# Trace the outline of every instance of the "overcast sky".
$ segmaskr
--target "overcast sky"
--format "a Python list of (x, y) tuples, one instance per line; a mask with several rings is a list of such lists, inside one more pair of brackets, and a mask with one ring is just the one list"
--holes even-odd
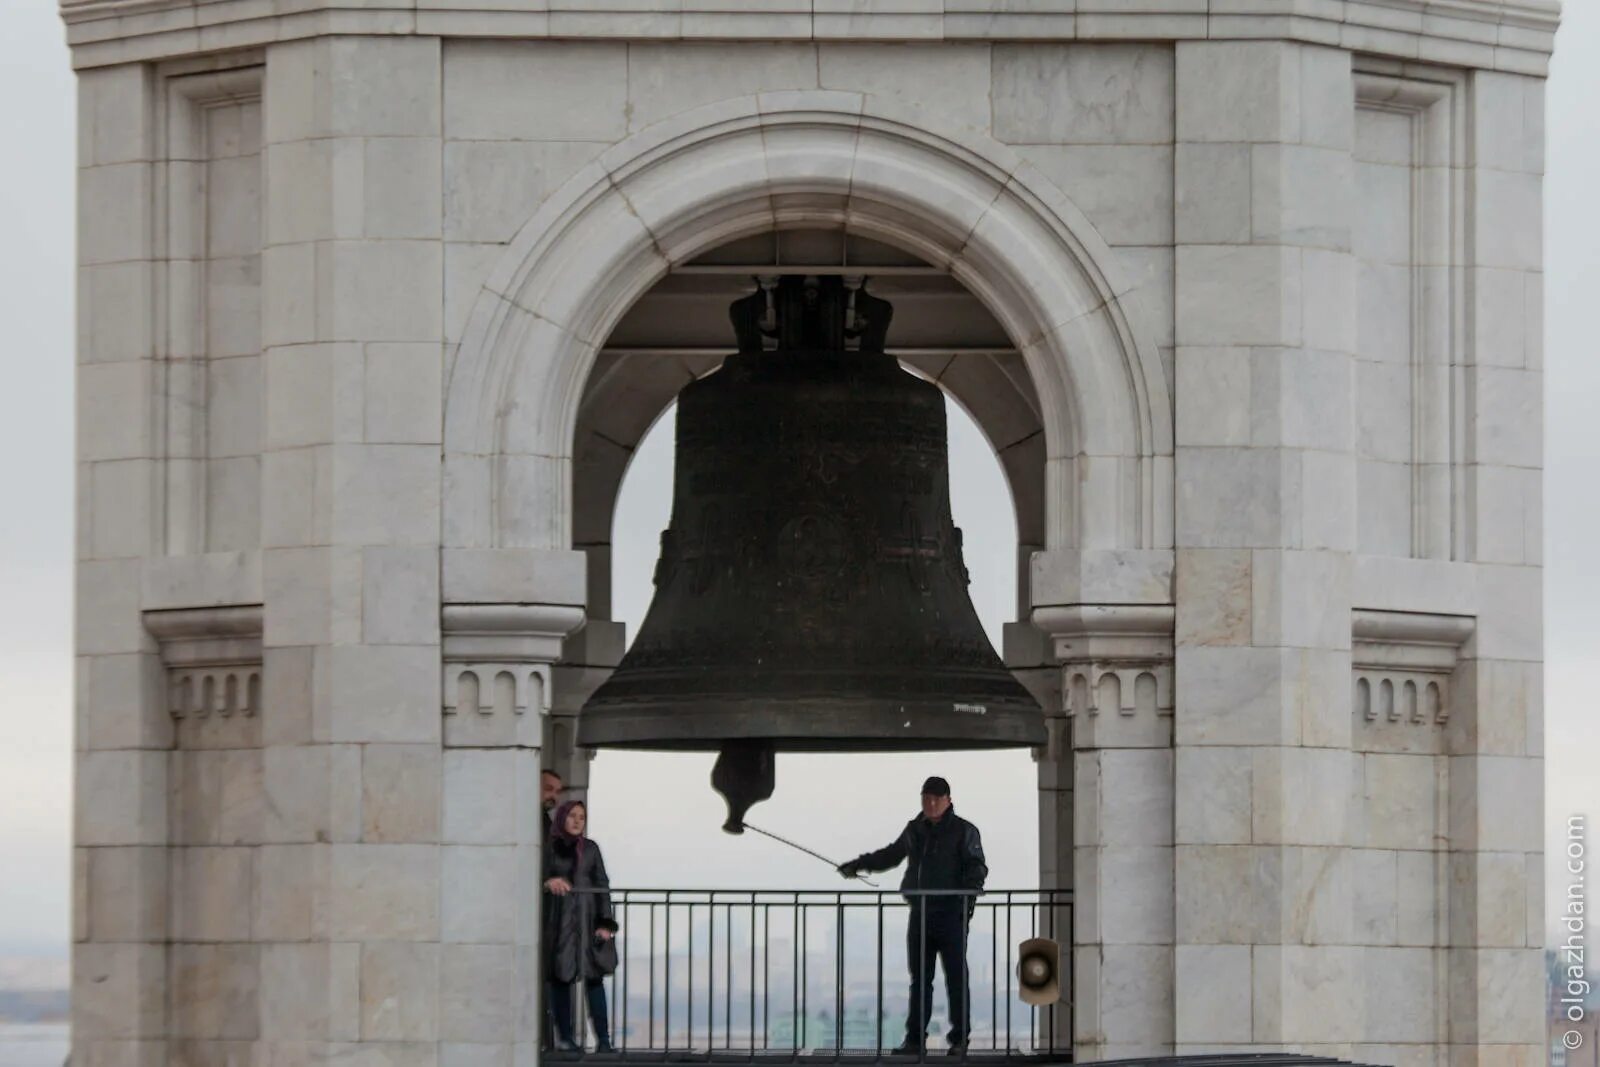
[[(0, 403), (0, 780), (0, 954), (61, 954), (67, 939), (70, 829), (73, 271), (74, 88), (53, 0), (0, 0), (0, 135), (8, 147), (0, 173), (0, 318), (9, 337)], [(1594, 0), (1569, 0), (1548, 99), (1547, 264), (1547, 822), (1553, 830), (1572, 812), (1600, 813), (1600, 715), (1595, 715), (1600, 561), (1594, 472), (1600, 471), (1600, 438), (1595, 431), (1600, 365), (1591, 355), (1600, 278), (1600, 209), (1593, 193), (1600, 154), (1600, 12)], [(780, 758), (776, 797), (751, 811), (751, 821), (841, 858), (885, 843), (914, 808), (916, 787), (928, 772), (951, 778), (958, 808), (984, 828), (996, 885), (1033, 885), (1037, 850), (1032, 766), (1024, 753), (877, 758), (868, 775), (864, 758)], [(705, 784), (705, 759), (607, 754), (594, 763), (594, 823), (619, 883), (840, 885), (822, 865), (760, 839), (722, 836), (720, 802)], [(974, 573), (974, 597), (987, 625), (996, 631), (1012, 587), (1012, 525), (999, 468), (960, 412), (952, 414), (952, 490)], [(618, 616), (636, 622), (648, 598), (657, 532), (666, 518), (671, 426), (664, 420), (649, 437), (628, 479), (618, 517)], [(1552, 873), (1546, 895), (1563, 893), (1566, 883)], [(701, 858), (685, 872), (691, 842)]]

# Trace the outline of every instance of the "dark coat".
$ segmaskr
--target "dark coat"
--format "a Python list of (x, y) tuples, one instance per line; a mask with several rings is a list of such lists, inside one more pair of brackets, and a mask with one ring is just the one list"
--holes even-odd
[(544, 879), (563, 877), (577, 890), (592, 889), (601, 892), (572, 892), (560, 897), (545, 891), (543, 895), (543, 940), (546, 956), (546, 975), (550, 980), (569, 983), (582, 978), (598, 978), (607, 973), (598, 958), (594, 942), (597, 928), (616, 929), (609, 889), (609, 881), (600, 848), (596, 842), (586, 839), (582, 842), (581, 858), (574, 844), (553, 835), (544, 852)]
[[(866, 871), (883, 871), (907, 862), (900, 889), (904, 891), (922, 889), (962, 889), (982, 891), (988, 874), (978, 829), (971, 823), (957, 816), (953, 805), (939, 821), (933, 822), (921, 814), (909, 821), (897, 839), (886, 847), (860, 856), (848, 865)], [(955, 908), (956, 898), (929, 898), (931, 908)], [(967, 898), (967, 909), (970, 913), (976, 896)]]

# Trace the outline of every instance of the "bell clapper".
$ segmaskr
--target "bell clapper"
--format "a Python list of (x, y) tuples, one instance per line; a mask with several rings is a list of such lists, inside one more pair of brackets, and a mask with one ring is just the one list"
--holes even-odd
[(746, 740), (728, 740), (722, 747), (710, 775), (713, 788), (724, 797), (728, 807), (728, 817), (723, 828), (729, 834), (741, 834), (745, 828), (744, 817), (750, 807), (772, 796), (775, 785), (774, 749), (770, 743)]
[[(749, 808), (773, 795), (775, 783), (775, 755), (773, 745), (769, 742), (745, 740), (732, 740), (725, 743), (713, 768), (711, 778), (714, 789), (723, 796), (728, 806), (729, 815), (722, 829), (729, 834), (742, 835), (747, 829), (803, 852), (835, 868), (838, 864), (814, 850), (747, 822), (744, 817)], [(877, 883), (858, 873), (857, 879), (874, 888)]]

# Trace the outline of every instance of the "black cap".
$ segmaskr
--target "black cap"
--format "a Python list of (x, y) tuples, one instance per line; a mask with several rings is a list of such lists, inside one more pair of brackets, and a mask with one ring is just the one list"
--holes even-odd
[(921, 792), (925, 795), (929, 794), (937, 796), (949, 796), (951, 791), (949, 784), (943, 777), (931, 776), (924, 782)]

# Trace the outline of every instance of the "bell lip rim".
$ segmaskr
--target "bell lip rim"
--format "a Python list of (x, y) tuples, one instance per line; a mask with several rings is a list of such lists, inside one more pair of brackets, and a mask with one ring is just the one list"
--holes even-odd
[[(669, 698), (606, 696), (611, 679), (601, 685), (578, 710), (576, 744), (585, 747), (663, 747), (669, 750), (717, 751), (729, 740), (783, 741), (788, 751), (907, 751), (979, 748), (1038, 748), (1050, 743), (1044, 707), (1014, 676), (981, 673), (1001, 685), (1002, 692), (945, 691), (939, 695), (866, 693), (859, 690), (761, 695), (742, 690), (715, 692), (682, 691)], [(792, 715), (810, 720), (808, 733), (793, 733)], [(692, 727), (697, 736), (661, 737), (662, 733), (686, 735)]]
[(991, 723), (1019, 717), (1036, 718), (1042, 723), (1045, 709), (1019, 681), (1010, 693), (956, 693), (936, 696), (872, 694), (860, 692), (762, 693), (745, 691), (697, 692), (686, 690), (669, 698), (637, 698), (616, 695), (602, 696), (609, 683), (603, 683), (580, 708), (578, 717), (613, 718), (644, 716), (748, 716), (753, 708), (814, 715), (910, 714), (923, 715), (976, 714), (976, 720)]
[(800, 737), (773, 736), (757, 738), (686, 739), (682, 743), (653, 739), (630, 741), (587, 740), (580, 737), (576, 743), (578, 748), (638, 752), (692, 753), (718, 754), (722, 751), (722, 744), (730, 741), (757, 740), (768, 743), (776, 754), (813, 755), (854, 755), (971, 752), (995, 752), (1009, 750), (1026, 750), (1042, 746), (1046, 741), (1031, 742), (1015, 740), (987, 741), (979, 739), (952, 739), (946, 740), (919, 738), (905, 744), (890, 744), (879, 738), (859, 738), (859, 744), (850, 743), (850, 739), (831, 738), (822, 740)]
[[(986, 708), (984, 715), (968, 715), (950, 707), (955, 702), (941, 701), (931, 707), (928, 702), (907, 702), (913, 704), (903, 712), (923, 721), (906, 726), (906, 734), (889, 734), (881, 725), (874, 729), (875, 721), (817, 722), (816, 732), (795, 733), (792, 724), (764, 723), (752, 718), (749, 702), (718, 710), (707, 709), (703, 703), (691, 719), (684, 702), (655, 704), (656, 711), (638, 705), (628, 710), (606, 709), (580, 711), (576, 742), (581, 748), (719, 752), (729, 742), (751, 742), (771, 745), (776, 751), (830, 753), (1027, 749), (1048, 745), (1048, 730), (1042, 710), (1008, 706)], [(876, 725), (883, 722), (881, 704), (871, 702), (879, 708)], [(948, 718), (959, 714), (967, 719), (965, 722)], [(692, 736), (684, 728), (693, 725)]]

